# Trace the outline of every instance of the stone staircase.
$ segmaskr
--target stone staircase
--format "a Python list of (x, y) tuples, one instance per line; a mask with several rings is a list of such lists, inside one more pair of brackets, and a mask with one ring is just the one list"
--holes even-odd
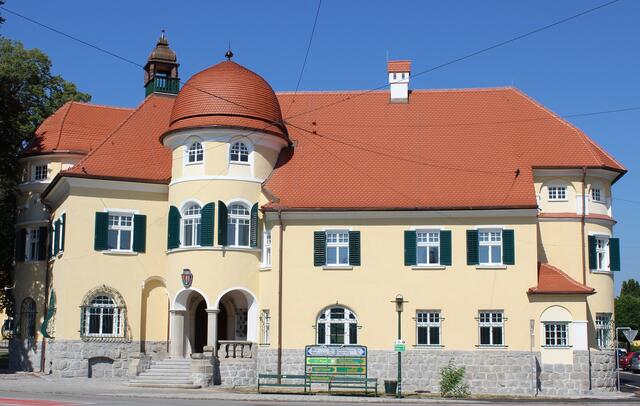
[(195, 384), (191, 378), (191, 359), (168, 358), (160, 361), (153, 361), (149, 368), (133, 379), (129, 381), (128, 385), (136, 387), (171, 388), (194, 389), (202, 387)]

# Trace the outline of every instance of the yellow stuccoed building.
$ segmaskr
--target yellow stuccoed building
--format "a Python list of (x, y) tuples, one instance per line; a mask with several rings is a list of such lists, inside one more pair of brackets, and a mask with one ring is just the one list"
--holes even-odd
[(405, 301), (401, 315), (404, 390), (438, 391), (440, 368), (450, 360), (465, 368), (472, 393), (575, 394), (614, 390), (614, 272), (620, 269), (619, 243), (613, 232), (612, 185), (627, 171), (587, 136), (516, 89), (409, 90), (410, 61), (388, 62), (389, 90), (369, 92), (274, 92), (264, 79), (230, 59), (197, 73), (180, 87), (177, 58), (163, 35), (150, 55), (145, 70), (145, 98), (135, 110), (69, 102), (40, 126), (35, 143), (23, 154), (24, 177), (19, 189), (16, 245), (14, 334), (10, 344), (12, 368), (62, 376), (119, 377), (135, 385), (174, 385), (182, 387), (256, 385), (258, 373), (304, 373), (306, 345), (360, 345), (368, 347), (368, 376), (382, 380), (396, 378), (397, 296)]

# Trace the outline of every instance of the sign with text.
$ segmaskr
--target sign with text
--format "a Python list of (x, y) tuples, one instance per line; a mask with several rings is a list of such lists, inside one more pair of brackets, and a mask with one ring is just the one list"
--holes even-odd
[(399, 352), (405, 352), (406, 350), (406, 341), (403, 339), (396, 339), (394, 343), (394, 351)]
[(354, 345), (344, 346), (311, 345), (306, 347), (306, 355), (309, 357), (366, 357), (367, 353), (367, 348), (363, 346)]
[(317, 383), (324, 382), (329, 382), (334, 378), (339, 376), (360, 377), (367, 377), (367, 347), (358, 345), (310, 345), (305, 347), (305, 378), (307, 382)]

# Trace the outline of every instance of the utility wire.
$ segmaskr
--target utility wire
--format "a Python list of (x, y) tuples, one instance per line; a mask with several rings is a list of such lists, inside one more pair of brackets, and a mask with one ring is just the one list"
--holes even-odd
[(295, 98), (299, 89), (304, 72), (311, 47), (316, 27), (322, 3), (322, 0), (319, 0), (315, 16), (313, 25), (309, 39), (305, 55), (299, 76), (297, 82), (295, 90), (287, 111), (285, 115), (287, 115), (295, 101)]
[[(497, 43), (487, 47), (449, 61), (421, 71), (412, 75), (412, 77), (420, 76), (468, 59), (525, 38), (588, 14), (609, 6), (621, 0), (613, 0), (608, 2), (581, 12), (546, 25), (506, 40)], [(286, 120), (313, 112), (365, 95), (374, 91), (382, 89), (388, 86), (388, 83), (344, 98), (337, 101), (302, 112), (285, 118)]]

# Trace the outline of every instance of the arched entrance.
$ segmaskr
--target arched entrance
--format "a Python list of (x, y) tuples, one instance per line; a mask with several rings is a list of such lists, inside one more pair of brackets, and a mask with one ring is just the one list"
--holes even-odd
[(250, 291), (240, 288), (228, 290), (218, 300), (218, 341), (257, 341), (258, 304), (256, 298)]
[(193, 353), (202, 353), (208, 341), (208, 304), (206, 299), (198, 290), (182, 290), (176, 297), (174, 303), (174, 307), (171, 311), (171, 344), (170, 352), (172, 357), (188, 357)]

